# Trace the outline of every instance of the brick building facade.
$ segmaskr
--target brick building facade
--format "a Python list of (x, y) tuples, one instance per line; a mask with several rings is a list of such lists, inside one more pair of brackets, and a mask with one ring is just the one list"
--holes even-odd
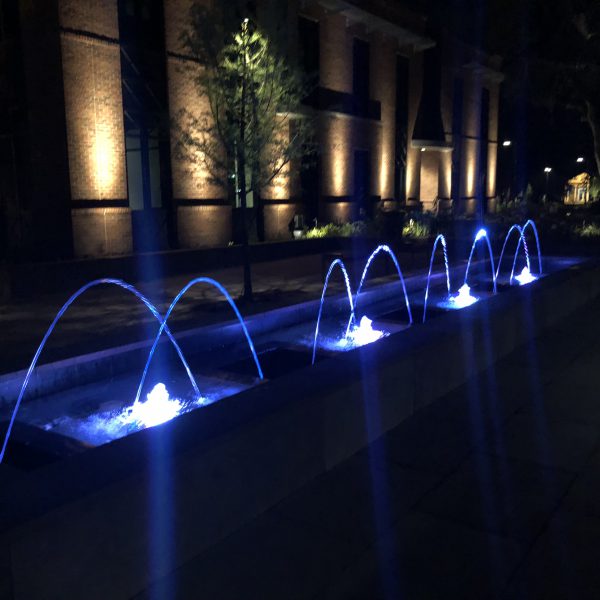
[[(2, 8), (2, 63), (11, 93), (0, 97), (0, 179), (0, 212), (6, 237), (3, 254), (30, 252), (33, 256), (100, 256), (148, 249), (226, 245), (234, 238), (236, 211), (226, 191), (211, 183), (198, 163), (178, 155), (170, 126), (183, 108), (200, 113), (205, 105), (192, 80), (191, 64), (180, 41), (192, 0), (50, 0), (35, 3), (20, 1), (16, 10)], [(319, 153), (309, 169), (289, 168), (262, 194), (265, 239), (289, 238), (288, 224), (297, 213), (324, 221), (348, 221), (377, 210), (394, 210), (404, 205), (432, 210), (440, 202), (453, 205), (456, 211), (471, 214), (487, 209), (495, 196), (499, 84), (498, 65), (443, 33), (433, 35), (424, 16), (412, 13), (406, 3), (387, 0), (257, 0), (255, 10), (259, 22), (277, 17), (290, 45), (290, 56), (299, 57), (318, 73), (318, 87), (307, 101), (306, 110), (316, 113)], [(20, 62), (8, 73), (8, 57), (20, 54)]]

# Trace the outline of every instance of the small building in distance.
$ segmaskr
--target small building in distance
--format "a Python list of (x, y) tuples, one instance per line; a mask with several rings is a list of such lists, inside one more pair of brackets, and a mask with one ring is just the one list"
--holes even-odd
[(588, 173), (583, 172), (568, 180), (568, 181), (565, 187), (564, 203), (569, 205), (578, 204), (586, 204), (590, 199), (590, 188), (591, 178)]

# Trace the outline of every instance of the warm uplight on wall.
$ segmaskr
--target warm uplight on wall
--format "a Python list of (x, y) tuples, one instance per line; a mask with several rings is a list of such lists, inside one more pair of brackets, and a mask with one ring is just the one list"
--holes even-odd
[(95, 139), (95, 176), (99, 197), (100, 199), (114, 197), (113, 187), (115, 176), (114, 171), (111, 166), (115, 156), (116, 150), (114, 142), (108, 132), (97, 128)]
[(473, 197), (475, 194), (475, 169), (476, 163), (474, 155), (471, 154), (468, 160), (466, 172), (466, 197)]
[(387, 192), (386, 185), (388, 181), (389, 167), (388, 162), (388, 158), (387, 153), (384, 152), (382, 155), (380, 168), (379, 175), (379, 197), (383, 198), (389, 195)]
[(505, 147), (510, 147), (512, 143), (510, 140), (504, 140), (502, 144), (504, 148)]

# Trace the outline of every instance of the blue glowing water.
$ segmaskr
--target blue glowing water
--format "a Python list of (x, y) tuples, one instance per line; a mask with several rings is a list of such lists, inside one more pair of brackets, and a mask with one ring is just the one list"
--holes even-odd
[(311, 364), (315, 364), (317, 344), (322, 313), (326, 292), (333, 270), (337, 267), (342, 271), (345, 283), (346, 290), (349, 303), (350, 315), (350, 322), (354, 321), (354, 313), (355, 315), (354, 305), (348, 273), (344, 263), (339, 259), (335, 259), (331, 264), (327, 272), (321, 296), (320, 304), (315, 329)]
[(187, 283), (180, 291), (174, 299), (168, 309), (157, 333), (147, 359), (138, 387), (135, 398), (135, 402), (139, 402), (147, 374), (157, 346), (161, 336), (166, 327), (167, 322), (173, 310), (179, 301), (190, 288), (197, 284), (204, 283), (208, 284), (214, 287), (224, 296), (234, 312), (241, 326), (252, 355), (257, 368), (258, 375), (261, 380), (264, 379), (263, 372), (251, 337), (249, 333), (244, 320), (235, 302), (225, 288), (220, 283), (213, 279), (208, 277), (198, 277)]
[[(403, 289), (403, 293), (408, 315), (409, 324), (413, 323), (411, 308), (403, 274), (396, 256), (395, 254), (388, 245), (379, 245), (371, 254), (368, 258), (364, 267), (354, 301), (354, 314), (356, 314), (358, 304), (364, 283), (367, 275), (371, 267), (373, 260), (382, 252), (386, 253), (392, 260), (394, 264)], [(349, 335), (352, 323), (352, 319), (347, 323), (346, 336)]]
[[(260, 362), (246, 324), (236, 304), (227, 291), (219, 282), (208, 277), (198, 277), (187, 283), (173, 300), (163, 318), (152, 303), (134, 287), (120, 280), (107, 278), (95, 280), (83, 286), (68, 299), (58, 312), (45, 334), (29, 366), (12, 413), (0, 453), (0, 463), (3, 461), (11, 431), (34, 370), (45, 345), (61, 318), (76, 299), (88, 289), (103, 284), (115, 285), (131, 293), (146, 306), (160, 325), (150, 350), (133, 402), (125, 407), (120, 403), (110, 403), (110, 407), (103, 406), (99, 412), (83, 418), (62, 416), (49, 423), (42, 421), (44, 428), (79, 432), (78, 439), (89, 440), (92, 445), (106, 442), (134, 431), (166, 422), (176, 416), (229, 394), (224, 389), (206, 396), (201, 396), (197, 383), (179, 346), (168, 327), (167, 322), (179, 301), (193, 285), (202, 283), (215, 287), (225, 298), (238, 319), (254, 361), (260, 380), (264, 377)], [(538, 232), (534, 222), (530, 219), (522, 227), (516, 224), (510, 228), (504, 240), (496, 270), (490, 239), (485, 229), (480, 229), (475, 235), (468, 259), (463, 284), (455, 296), (450, 295), (451, 290), (446, 238), (439, 234), (433, 244), (426, 283), (422, 321), (425, 322), (433, 263), (438, 245), (442, 244), (448, 296), (446, 301), (437, 305), (448, 308), (462, 308), (477, 301), (468, 284), (468, 277), (476, 245), (485, 237), (489, 255), (493, 284), (493, 293), (497, 292), (497, 281), (509, 238), (515, 231), (519, 235), (510, 277), (523, 285), (538, 279), (532, 272), (526, 236), (527, 228), (533, 229), (538, 255), (538, 278), (542, 273), (542, 259)], [(411, 308), (404, 277), (396, 256), (388, 245), (379, 245), (371, 254), (365, 264), (356, 293), (353, 297), (348, 273), (342, 260), (336, 259), (331, 263), (324, 282), (313, 339), (307, 339), (307, 345), (312, 345), (312, 364), (314, 364), (327, 288), (334, 269), (339, 268), (343, 274), (350, 313), (343, 335), (329, 335), (328, 346), (336, 350), (347, 350), (371, 343), (387, 336), (388, 332), (373, 327), (373, 322), (364, 314), (357, 324), (357, 309), (365, 281), (374, 260), (381, 253), (388, 254), (395, 266), (402, 287), (409, 323), (413, 322)], [(167, 335), (185, 369), (194, 391), (194, 397), (171, 397), (164, 384), (156, 384), (147, 395), (145, 401), (140, 400), (150, 366), (163, 331)], [(527, 264), (520, 273), (515, 275), (516, 263), (522, 243)], [(324, 334), (328, 335), (327, 326), (323, 324)]]
[(494, 265), (493, 253), (489, 237), (485, 229), (480, 229), (476, 234), (472, 245), (468, 260), (462, 289), (466, 286), (468, 287), (468, 276), (476, 244), (482, 239), (486, 239), (490, 260), (494, 295), (497, 291), (495, 266)]
[(444, 263), (446, 276), (447, 294), (449, 297), (451, 288), (450, 284), (449, 267), (447, 252), (447, 247), (446, 240), (443, 234), (439, 234), (436, 238), (434, 242), (431, 254), (424, 299), (423, 316), (423, 324), (426, 320), (426, 314), (427, 306), (433, 262), (435, 255), (435, 253), (438, 243), (441, 242), (443, 250)]
[(519, 238), (513, 261), (513, 269), (512, 267), (510, 282), (512, 282), (516, 258), (521, 244), (522, 242), (525, 254), (527, 270), (531, 271), (530, 258), (527, 244), (522, 227), (517, 224), (513, 224), (508, 231), (503, 243), (497, 266), (496, 275), (496, 279), (498, 278), (500, 271), (502, 262), (507, 244), (512, 233), (514, 232), (518, 232)]
[(542, 275), (542, 262), (541, 249), (539, 239), (538, 231), (536, 225), (530, 218), (522, 227), (523, 236), (519, 240), (515, 254), (513, 265), (511, 273), (511, 281), (514, 275), (515, 267), (519, 249), (520, 248), (521, 240), (525, 241), (525, 235), (527, 228), (531, 228), (534, 234), (536, 245), (538, 257), (538, 277)]
[(117, 279), (104, 278), (89, 282), (78, 290), (66, 301), (58, 312), (45, 334), (35, 353), (28, 369), (22, 385), (6, 431), (0, 455), (0, 463), (2, 463), (17, 414), (29, 383), (33, 371), (36, 366), (42, 351), (51, 334), (62, 317), (76, 299), (89, 289), (93, 287), (106, 284), (117, 286), (131, 293), (143, 303), (161, 324), (161, 332), (164, 328), (168, 337), (175, 349), (186, 371), (197, 397), (201, 397), (195, 380), (179, 346), (154, 305), (133, 286)]

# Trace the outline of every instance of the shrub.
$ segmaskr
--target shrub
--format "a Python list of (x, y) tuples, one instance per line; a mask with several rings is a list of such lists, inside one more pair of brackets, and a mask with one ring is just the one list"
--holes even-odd
[(314, 227), (307, 230), (304, 236), (308, 239), (313, 239), (329, 237), (350, 237), (364, 235), (367, 230), (367, 224), (362, 221), (357, 221), (355, 222), (340, 224), (329, 223), (324, 225)]
[(595, 237), (600, 237), (600, 225), (595, 223), (591, 223), (587, 224), (585, 222), (580, 226), (575, 228), (575, 232), (578, 236), (586, 238)]
[(421, 215), (415, 215), (408, 218), (403, 227), (402, 231), (402, 235), (404, 238), (415, 239), (424, 239), (430, 237), (431, 225), (428, 219)]

